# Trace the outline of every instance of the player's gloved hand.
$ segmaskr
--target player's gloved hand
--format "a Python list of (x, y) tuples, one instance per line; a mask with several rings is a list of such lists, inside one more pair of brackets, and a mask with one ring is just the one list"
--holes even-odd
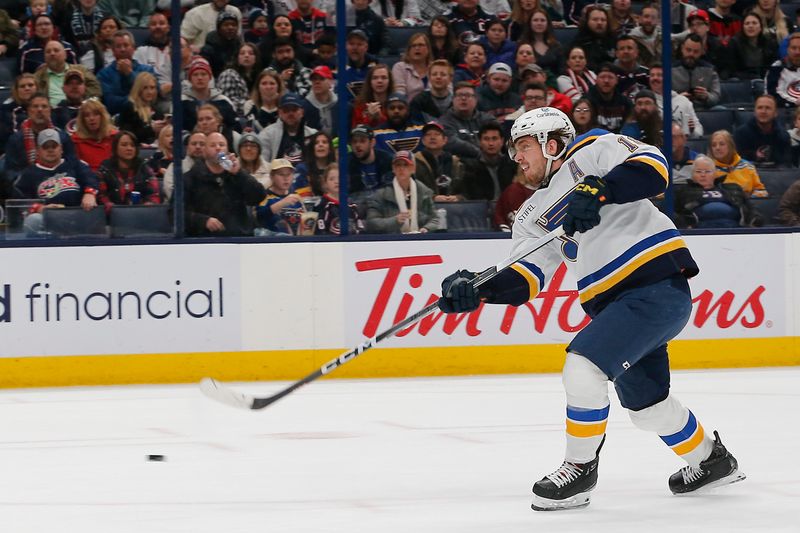
[(595, 176), (586, 176), (582, 183), (577, 185), (567, 208), (563, 224), (566, 234), (571, 236), (576, 232), (585, 232), (598, 225), (601, 219), (599, 212), (600, 208), (611, 201), (610, 192), (604, 180)]
[(481, 302), (479, 290), (468, 282), (476, 277), (476, 274), (467, 270), (460, 270), (446, 277), (442, 283), (442, 297), (438, 300), (438, 305), (441, 310), (446, 313), (460, 313), (473, 311), (479, 307)]

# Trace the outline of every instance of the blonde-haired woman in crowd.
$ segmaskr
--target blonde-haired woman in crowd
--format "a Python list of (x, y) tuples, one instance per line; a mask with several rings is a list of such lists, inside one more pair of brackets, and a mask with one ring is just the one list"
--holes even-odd
[(243, 106), (243, 113), (253, 131), (259, 132), (278, 120), (278, 103), (285, 90), (284, 82), (276, 70), (269, 67), (261, 71), (254, 81), (250, 96)]
[(159, 181), (163, 181), (166, 170), (173, 161), (173, 125), (167, 124), (161, 130), (158, 137), (157, 151), (145, 162)]
[(780, 7), (780, 0), (758, 0), (757, 4), (749, 12), (759, 15), (764, 22), (766, 32), (772, 34), (779, 43), (791, 33), (792, 25)]
[(121, 111), (117, 122), (120, 129), (132, 132), (142, 144), (153, 144), (160, 132), (167, 123), (166, 118), (156, 107), (158, 95), (157, 85), (155, 76), (148, 72), (141, 72), (135, 79), (128, 98)]
[(406, 94), (409, 102), (427, 88), (428, 68), (432, 60), (432, 47), (428, 37), (424, 32), (416, 33), (410, 37), (405, 53), (400, 61), (394, 64), (392, 68), (392, 76), (395, 87), (395, 91)]
[(96, 173), (102, 161), (110, 158), (112, 154), (112, 144), (113, 138), (117, 131), (106, 108), (98, 98), (90, 98), (80, 106), (76, 120), (76, 130), (71, 136), (78, 158), (83, 161)]
[(739, 185), (747, 196), (764, 197), (768, 196), (767, 190), (762, 182), (754, 165), (739, 156), (733, 136), (728, 130), (718, 130), (712, 134), (709, 140), (709, 154), (712, 158), (716, 166), (716, 179), (725, 176), (725, 183), (734, 183)]

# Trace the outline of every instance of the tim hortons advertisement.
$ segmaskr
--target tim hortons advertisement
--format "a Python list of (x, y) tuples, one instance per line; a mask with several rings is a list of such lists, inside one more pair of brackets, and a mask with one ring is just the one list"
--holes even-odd
[[(740, 235), (736, 236), (693, 236), (685, 239), (701, 269), (701, 274), (691, 280), (694, 308), (690, 321), (679, 338), (692, 339), (759, 337), (775, 337), (787, 335), (785, 261), (785, 235)], [(345, 268), (345, 302), (348, 345), (367, 337), (371, 337), (435, 301), (440, 293), (441, 279), (462, 267), (479, 272), (507, 257), (511, 240), (471, 240), (467, 241), (364, 243), (349, 245)], [(398, 334), (399, 339), (388, 341), (393, 346), (498, 345), (566, 343), (590, 321), (581, 308), (574, 278), (563, 263), (535, 299), (520, 307), (484, 305), (473, 313), (448, 315), (437, 312)]]

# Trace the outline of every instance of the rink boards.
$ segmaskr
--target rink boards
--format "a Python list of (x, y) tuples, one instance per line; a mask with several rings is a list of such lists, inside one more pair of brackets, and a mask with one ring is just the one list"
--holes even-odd
[[(303, 243), (199, 244), (0, 249), (3, 267), (0, 277), (0, 387), (96, 384), (190, 382), (209, 375), (226, 380), (296, 379), (435, 300), (441, 279), (458, 268), (481, 270), (505, 257), (511, 244), (507, 239), (474, 240)], [(689, 325), (670, 346), (673, 369), (800, 365), (800, 319), (795, 302), (800, 301), (800, 284), (795, 280), (800, 257), (800, 233), (784, 234), (695, 236), (685, 237), (702, 271), (691, 282), (695, 305)], [(335, 372), (334, 377), (357, 377), (495, 374), (560, 371), (567, 342), (589, 321), (580, 308), (574, 281), (563, 266), (536, 299), (522, 307), (486, 306), (467, 316), (435, 314)]]

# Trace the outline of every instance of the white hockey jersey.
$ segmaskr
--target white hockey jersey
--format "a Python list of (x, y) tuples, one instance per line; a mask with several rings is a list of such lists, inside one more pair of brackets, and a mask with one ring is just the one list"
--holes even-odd
[(563, 237), (538, 250), (490, 282), (491, 302), (519, 305), (535, 297), (563, 260), (577, 279), (581, 303), (588, 315), (593, 316), (615, 295), (629, 287), (655, 282), (680, 271), (689, 277), (697, 274), (698, 269), (675, 225), (647, 199), (663, 191), (668, 183), (667, 162), (658, 149), (625, 136), (610, 133), (604, 130), (593, 130), (577, 138), (567, 151), (565, 160), (546, 187), (539, 189), (518, 209), (512, 231), (512, 253), (516, 253), (530, 239), (539, 238), (563, 223), (567, 205), (575, 187), (584, 177), (592, 175), (603, 178), (608, 185), (613, 202), (600, 208), (601, 223), (587, 232)]

